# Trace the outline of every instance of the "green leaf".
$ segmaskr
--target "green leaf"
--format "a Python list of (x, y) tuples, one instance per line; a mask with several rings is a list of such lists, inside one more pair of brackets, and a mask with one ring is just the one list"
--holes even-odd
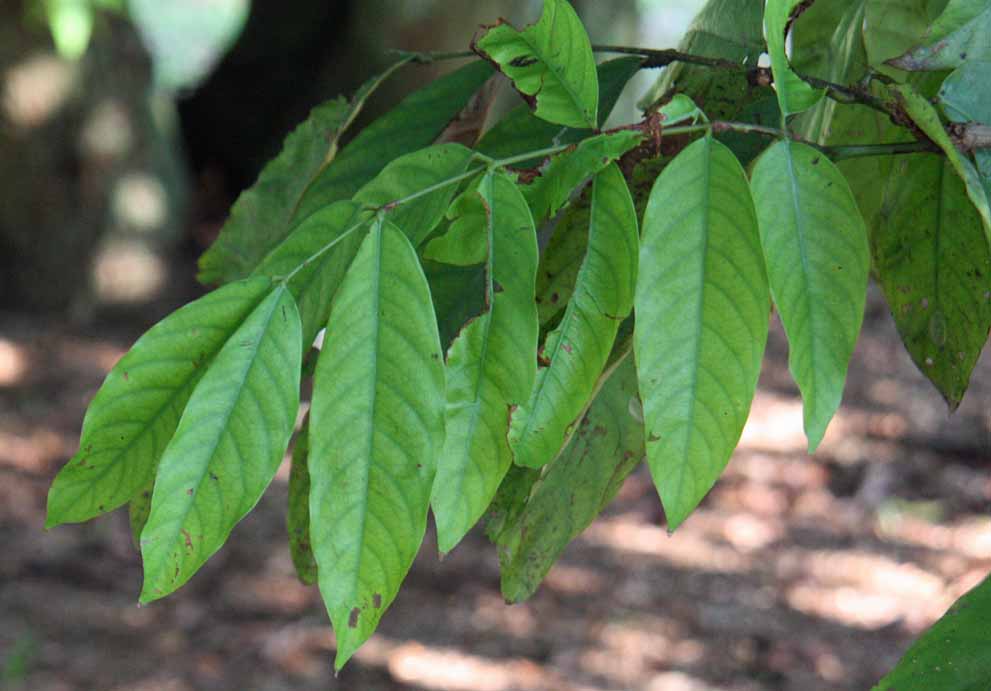
[(575, 290), (560, 325), (547, 337), (542, 354), (548, 365), (540, 369), (528, 401), (515, 410), (512, 417), (509, 439), (515, 462), (519, 465), (538, 468), (554, 459), (561, 450), (572, 426), (578, 424), (580, 415), (590, 399), (611, 351), (619, 325), (632, 309), (638, 258), (638, 231), (636, 214), (627, 184), (617, 165), (611, 164), (596, 176), (593, 186), (588, 250), (577, 279)]
[(991, 272), (991, 257), (978, 215), (968, 200), (963, 184), (945, 157), (930, 155), (900, 156), (886, 190), (878, 229), (871, 238), (876, 271), (903, 341), (919, 369), (940, 391), (951, 409), (955, 409), (966, 391), (971, 372), (986, 341), (991, 323), (991, 304), (987, 297)]
[(502, 593), (507, 602), (522, 602), (533, 593), (569, 542), (580, 534), (613, 498), (627, 476), (644, 457), (644, 427), (629, 413), (630, 401), (637, 398), (637, 381), (632, 359), (626, 359), (603, 385), (566, 449), (551, 463), (530, 492), (528, 500), (519, 512), (503, 529), (498, 537)]
[(926, 39), (935, 40), (943, 38), (963, 27), (987, 9), (988, 5), (987, 0), (949, 0), (942, 12), (933, 22), (927, 32)]
[(309, 418), (307, 417), (298, 433), (292, 455), (288, 489), (287, 531), (291, 558), (299, 580), (306, 585), (311, 585), (317, 582), (317, 564), (313, 553), (310, 535), (310, 514), (309, 507), (311, 482), (308, 465), (309, 455)]
[[(685, 53), (723, 59), (737, 63), (756, 65), (759, 57), (765, 50), (763, 31), (764, 3), (751, 0), (709, 0), (692, 22), (679, 46), (679, 50)], [(657, 82), (640, 103), (642, 108), (657, 102), (667, 94), (676, 91), (689, 95), (706, 111), (710, 118), (728, 119), (726, 108), (736, 111), (738, 98), (748, 88), (746, 75), (681, 63), (676, 63), (664, 69)]]
[(891, 69), (883, 64), (918, 44), (926, 35), (932, 25), (933, 21), (946, 4), (946, 0), (866, 0), (865, 21), (863, 27), (866, 51), (870, 65), (890, 74)]
[(591, 189), (587, 187), (565, 210), (555, 224), (551, 238), (541, 254), (536, 287), (536, 297), (539, 321), (542, 326), (552, 322), (556, 316), (566, 308), (573, 294), (579, 271), (587, 252), (591, 206)]
[(502, 21), (485, 29), (472, 40), (472, 49), (482, 57), (495, 64), (513, 83), (518, 92), (531, 106), (537, 116), (549, 122), (577, 128), (596, 128), (599, 90), (594, 58), (589, 38), (577, 14), (567, 0), (545, 0), (539, 22), (520, 31)]
[(869, 254), (865, 225), (847, 183), (838, 169), (822, 154), (806, 145), (784, 140), (770, 147), (756, 162), (751, 181), (771, 291), (789, 341), (789, 368), (803, 396), (805, 429), (810, 453), (818, 446), (830, 420), (840, 404), (847, 367), (858, 336), (863, 316), (869, 265)]
[[(472, 159), (473, 151), (459, 144), (449, 143), (428, 147), (400, 157), (390, 163), (371, 181), (355, 194), (354, 201), (373, 207), (380, 207), (444, 183), (465, 173)], [(457, 188), (452, 184), (443, 186), (414, 200), (388, 210), (388, 219), (402, 229), (416, 248), (441, 221)]]
[[(593, 130), (585, 128), (577, 129), (565, 127), (548, 122), (536, 116), (525, 105), (514, 109), (486, 132), (475, 147), (480, 153), (495, 159), (507, 158), (549, 147), (557, 143), (566, 144), (576, 143), (592, 134)], [(644, 58), (637, 56), (625, 56), (598, 64), (597, 70), (600, 92), (598, 121), (603, 123), (607, 120), (627, 82), (639, 71)], [(524, 162), (519, 166), (525, 168), (538, 162)]]
[(934, 142), (943, 150), (954, 169), (964, 182), (968, 197), (980, 215), (988, 242), (991, 243), (991, 209), (987, 193), (977, 171), (971, 162), (958, 151), (946, 131), (934, 106), (909, 84), (896, 84), (890, 87), (897, 102), (924, 134)]
[(522, 190), (530, 206), (534, 220), (538, 223), (553, 216), (568, 200), (575, 189), (590, 176), (596, 174), (642, 141), (643, 135), (638, 131), (624, 130), (616, 133), (600, 135), (581, 141), (576, 148), (554, 156), (533, 182)]
[(301, 199), (311, 184), (335, 159), (340, 138), (361, 111), (369, 95), (386, 79), (410, 59), (404, 58), (364, 83), (350, 100), (339, 97), (315, 108), (306, 120), (287, 136), (281, 152), (263, 168), (255, 184), (241, 194), (231, 209), (229, 217), (215, 242), (200, 258), (198, 280), (203, 283), (225, 283), (248, 276), (262, 259), (290, 232), (292, 218)]
[(487, 219), (485, 207), (478, 193), (477, 181), (465, 190), (452, 202), (445, 215), (450, 222), (445, 233), (432, 239), (424, 249), (424, 257), (431, 260), (459, 266), (471, 266), (485, 262), (488, 250), (486, 227)]
[(789, 62), (786, 50), (786, 29), (790, 13), (804, 0), (768, 0), (764, 18), (768, 47), (775, 84), (781, 111), (784, 117), (806, 110), (816, 104), (823, 95), (823, 91), (812, 87), (799, 77), (793, 70)]
[(991, 60), (991, 5), (985, 1), (981, 3), (984, 7), (982, 12), (934, 43), (916, 48), (887, 63), (897, 68), (912, 71), (927, 71), (956, 68), (968, 60), (984, 61)]
[(271, 280), (264, 278), (255, 278), (226, 286), (182, 307), (145, 333), (111, 371), (89, 406), (83, 423), (79, 451), (61, 470), (54, 480), (48, 496), (47, 529), (68, 522), (81, 522), (117, 508), (133, 498), (152, 480), (156, 466), (174, 432), (193, 389), (224, 343), (258, 304), (271, 287)]
[[(991, 123), (991, 91), (987, 87), (988, 76), (991, 72), (991, 62), (967, 61), (945, 79), (939, 91), (939, 100), (946, 115), (952, 122), (966, 122)], [(979, 149), (974, 153), (977, 168), (991, 200), (991, 150)]]
[[(819, 77), (836, 84), (854, 84), (868, 72), (867, 56), (863, 35), (863, 26), (866, 9), (866, 0), (858, 0), (852, 3), (847, 0), (819, 0), (795, 22), (792, 38), (792, 63), (805, 74)], [(848, 105), (840, 105), (832, 98), (824, 98), (803, 115), (800, 130), (806, 138), (818, 141), (829, 130), (830, 124), (837, 110), (849, 109)]]
[(435, 461), (444, 439), (444, 375), (436, 322), (426, 281), (413, 248), (401, 230), (387, 221), (377, 223), (364, 241), (336, 297), (315, 376), (309, 443), (311, 545), (318, 565), (319, 586), (337, 637), (336, 669), (340, 669), (362, 643), (373, 633), (381, 616), (394, 599), (423, 539)]
[(986, 578), (956, 602), (944, 615), (912, 645), (893, 670), (880, 681), (873, 691), (933, 691), (940, 689), (959, 691), (986, 691), (991, 672), (991, 654), (988, 647), (988, 622), (991, 617), (991, 579)]
[(351, 198), (392, 160), (431, 145), (453, 119), (457, 117), (471, 97), (493, 73), (491, 67), (483, 62), (476, 61), (444, 76), (408, 96), (397, 106), (362, 130), (338, 155), (332, 164), (315, 179), (300, 201), (292, 222), (294, 227), (303, 222), (308, 216), (334, 201)]
[(373, 214), (354, 201), (343, 200), (329, 205), (309, 217), (262, 260), (254, 271), (255, 275), (278, 277), (293, 276), (287, 283), (297, 303), (302, 325), (303, 344), (312, 344), (317, 333), (327, 322), (333, 297), (358, 249), (362, 238), (359, 229), (370, 221)]
[(483, 268), (478, 266), (464, 267), (438, 263), (427, 260), (422, 262), (423, 269), (428, 281), (434, 306), (438, 319), (438, 328), (443, 349), (448, 348), (463, 326), (483, 309), (485, 277)]
[(439, 550), (448, 553), (485, 511), (513, 460), (507, 439), (510, 407), (526, 402), (535, 379), (538, 324), (534, 293), (538, 257), (536, 233), (526, 201), (510, 176), (502, 172), (491, 172), (482, 179), (478, 190), (488, 210), (487, 229), (489, 251), (487, 256), (485, 297), (490, 310), (470, 322), (456, 338), (447, 355), (446, 437), (431, 498), (437, 526)]
[(298, 408), (302, 348), (300, 319), (291, 295), (283, 284), (271, 291), (227, 341), (194, 390), (160, 462), (153, 493), (151, 511), (140, 539), (145, 576), (140, 602), (149, 602), (171, 593), (185, 583), (207, 559), (223, 545), (235, 525), (253, 508), (276, 473), (292, 433)]
[(722, 472), (743, 430), (754, 394), (767, 335), (770, 302), (754, 207), (743, 169), (728, 148), (708, 136), (691, 144), (664, 169), (652, 190), (645, 214), (636, 302), (635, 351), (646, 430), (648, 462), (667, 516), (669, 530), (675, 530), (700, 502)]
[(483, 519), (486, 535), (493, 543), (497, 543), (505, 530), (513, 524), (524, 509), (531, 490), (542, 474), (540, 470), (512, 465), (504, 477)]
[(130, 501), (128, 505), (129, 521), (132, 536), (132, 540), (135, 547), (140, 551), (140, 536), (146, 524), (151, 508), (151, 501), (153, 489), (153, 480), (150, 480)]

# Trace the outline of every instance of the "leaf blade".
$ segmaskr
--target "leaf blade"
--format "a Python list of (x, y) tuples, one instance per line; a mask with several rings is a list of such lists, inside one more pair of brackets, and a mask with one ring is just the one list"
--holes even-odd
[(545, 0), (539, 21), (520, 32), (504, 22), (488, 27), (472, 40), (472, 49), (482, 57), (494, 63), (507, 76), (538, 116), (550, 122), (571, 127), (594, 129), (597, 125), (599, 87), (590, 40), (577, 14), (567, 0)]
[(783, 118), (805, 110), (816, 104), (824, 93), (821, 89), (815, 89), (807, 83), (792, 69), (786, 50), (786, 37), (785, 33), (791, 13), (803, 0), (768, 0), (765, 10), (764, 18), (768, 47), (779, 103)]
[(529, 208), (513, 180), (505, 173), (497, 172), (484, 176), (478, 190), (488, 210), (487, 227), (489, 250), (486, 275), (486, 300), (490, 310), (468, 324), (452, 344), (447, 356), (446, 436), (430, 501), (437, 524), (439, 550), (449, 552), (485, 511), (513, 460), (508, 441), (509, 407), (526, 401), (536, 375), (536, 354), (538, 327), (534, 290), (537, 261), (537, 238)]
[(396, 594), (423, 538), (436, 452), (444, 441), (444, 380), (436, 321), (426, 280), (405, 234), (389, 222), (377, 223), (363, 243), (336, 298), (317, 369), (311, 416), (309, 471), (311, 476), (310, 509), (311, 541), (317, 564), (320, 589), (337, 636), (338, 650), (335, 665), (339, 670), (361, 643), (369, 637)]
[(960, 403), (966, 391), (973, 368), (986, 342), (991, 322), (991, 303), (986, 299), (991, 273), (991, 257), (978, 215), (969, 202), (962, 182), (944, 157), (923, 154), (900, 159), (885, 189), (880, 222), (871, 239), (876, 273), (905, 346), (919, 370), (937, 387), (952, 411)]
[(772, 296), (779, 311), (789, 343), (789, 369), (803, 395), (805, 429), (811, 453), (818, 444), (840, 403), (846, 371), (862, 322), (869, 266), (869, 255), (865, 225), (844, 177), (826, 157), (808, 146), (783, 140), (769, 148), (756, 162), (751, 181)]
[(547, 337), (543, 355), (550, 363), (538, 371), (535, 384), (528, 401), (513, 412), (510, 430), (510, 443), (516, 464), (537, 469), (550, 461), (562, 450), (570, 426), (578, 423), (611, 352), (620, 323), (632, 311), (639, 249), (636, 214), (627, 184), (617, 165), (611, 164), (597, 175), (593, 184), (588, 251), (580, 269), (575, 291), (559, 327)]
[(79, 452), (60, 470), (49, 491), (46, 527), (50, 528), (63, 523), (85, 521), (124, 504), (153, 479), (155, 468), (178, 424), (182, 412), (207, 366), (240, 323), (257, 305), (272, 285), (268, 278), (253, 278), (221, 288), (181, 308), (146, 332), (110, 372), (88, 408), (83, 424)]
[(667, 515), (669, 530), (675, 530), (696, 507), (724, 469), (746, 422), (756, 385), (767, 335), (769, 296), (754, 207), (742, 167), (727, 147), (707, 137), (690, 145), (666, 167), (655, 184), (646, 208), (636, 298), (637, 325), (634, 342), (644, 419), (648, 463)]
[(140, 601), (145, 603), (167, 595), (183, 585), (208, 558), (223, 545), (234, 526), (252, 509), (274, 476), (291, 436), (299, 403), (299, 388), (302, 347), (299, 316), (287, 287), (279, 285), (266, 296), (225, 344), (194, 390), (173, 437), (161, 458), (152, 496), (151, 510), (140, 540), (145, 576)]
[(626, 358), (604, 384), (584, 416), (577, 432), (559, 456), (548, 465), (546, 471), (535, 484), (525, 505), (498, 534), (502, 594), (507, 602), (517, 603), (526, 599), (534, 592), (569, 542), (580, 534), (615, 496), (623, 482), (644, 456), (644, 427), (629, 414), (629, 401), (637, 396), (636, 370), (631, 358)]

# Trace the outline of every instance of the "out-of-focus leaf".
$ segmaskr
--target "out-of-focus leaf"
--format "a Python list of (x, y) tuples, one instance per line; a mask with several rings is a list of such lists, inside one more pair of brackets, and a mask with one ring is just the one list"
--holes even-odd
[(951, 606), (945, 614), (912, 645), (893, 670), (874, 687), (873, 691), (933, 691), (937, 690), (970, 691), (986, 691), (991, 673), (991, 652), (988, 648), (988, 622), (991, 617), (991, 579), (986, 578)]
[(513, 81), (515, 88), (531, 106), (537, 116), (552, 123), (579, 128), (596, 128), (599, 91), (595, 62), (589, 38), (577, 14), (567, 0), (544, 0), (542, 13), (538, 22), (521, 31), (502, 21), (481, 31), (472, 41), (473, 51), (492, 62)]
[(805, 429), (810, 453), (817, 447), (841, 401), (847, 368), (862, 324), (870, 259), (865, 224), (844, 176), (823, 154), (804, 144), (782, 140), (766, 151), (755, 163), (751, 181), (770, 287), (789, 342), (789, 369), (803, 396)]
[(878, 230), (872, 235), (872, 247), (877, 277), (883, 289), (903, 342), (922, 373), (936, 386), (952, 409), (956, 408), (966, 391), (971, 372), (987, 340), (991, 321), (991, 303), (987, 298), (991, 282), (991, 257), (980, 219), (967, 197), (963, 184), (946, 158), (929, 154), (899, 157), (885, 191)]
[(364, 241), (336, 297), (316, 371), (310, 425), (309, 449), (311, 546), (318, 566), (319, 586), (337, 637), (336, 669), (340, 668), (372, 633), (395, 596), (423, 539), (435, 461), (444, 439), (444, 374), (436, 321), (428, 287), (415, 252), (403, 232), (387, 221), (377, 223)]
[(636, 328), (634, 340), (650, 469), (662, 501), (670, 530), (675, 530), (694, 509), (717, 480), (733, 452), (747, 418), (755, 390), (766, 339), (770, 301), (756, 217), (744, 171), (729, 149), (709, 136), (688, 146), (665, 168), (655, 184), (646, 209), (636, 295)]
[(605, 382), (567, 447), (547, 468), (528, 494), (528, 499), (507, 522), (498, 535), (502, 593), (507, 602), (521, 602), (533, 593), (569, 542), (580, 534), (613, 498), (627, 476), (644, 457), (644, 427), (629, 414), (630, 401), (637, 398), (636, 372), (631, 358), (627, 358)]
[(456, 338), (447, 354), (446, 437), (431, 498), (438, 534), (438, 547), (443, 554), (451, 550), (486, 510), (513, 460), (508, 441), (510, 407), (527, 401), (536, 375), (538, 323), (534, 294), (538, 252), (536, 233), (527, 203), (512, 178), (504, 172), (488, 173), (479, 184), (479, 192), (488, 211), (487, 225), (488, 247), (485, 296), (489, 310), (469, 323)]
[(513, 411), (510, 432), (510, 443), (516, 464), (536, 468), (554, 459), (563, 447), (570, 428), (575, 425), (590, 399), (610, 353), (620, 322), (631, 312), (636, 281), (638, 253), (638, 227), (634, 206), (625, 180), (617, 165), (611, 164), (597, 175), (593, 184), (588, 249), (580, 271), (574, 293), (559, 326), (548, 335), (542, 353), (547, 365), (540, 369), (528, 401)]
[(464, 325), (484, 308), (485, 273), (483, 267), (477, 266), (462, 267), (425, 260), (421, 262), (429, 284), (434, 307), (438, 320), (438, 326), (442, 347), (445, 352)]
[(145, 603), (166, 596), (184, 584), (212, 554), (223, 545), (234, 526), (253, 508), (276, 473), (291, 436), (298, 408), (302, 348), (300, 319), (289, 290), (280, 284), (256, 307), (224, 345), (192, 393), (174, 436), (162, 455), (154, 485), (151, 510), (140, 539), (145, 578), (140, 600)]
[(159, 459), (173, 435), (191, 394), (215, 356), (270, 289), (271, 279), (255, 278), (232, 284), (209, 294), (179, 309), (145, 333), (111, 371), (89, 406), (83, 424), (79, 450), (57, 475), (49, 492), (46, 527), (50, 528), (66, 522), (81, 522), (117, 508), (133, 498), (152, 481)]
[(890, 73), (892, 69), (883, 63), (895, 57), (916, 46), (924, 39), (934, 20), (946, 5), (946, 0), (866, 0), (865, 19), (863, 26), (865, 45), (869, 63), (873, 67)]
[(488, 253), (486, 226), (487, 219), (486, 210), (477, 189), (477, 184), (472, 184), (452, 202), (446, 213), (446, 217), (450, 222), (444, 234), (434, 238), (425, 246), (423, 254), (426, 259), (458, 266), (470, 266), (483, 263)]
[(382, 73), (365, 82), (350, 101), (340, 96), (313, 109), (308, 118), (286, 137), (282, 151), (264, 167), (254, 185), (239, 195), (216, 241), (200, 258), (198, 280), (203, 283), (225, 283), (245, 277), (289, 234), (293, 226), (292, 218), (301, 199), (311, 184), (336, 158), (339, 139), (361, 111), (369, 95), (408, 59), (399, 61)]

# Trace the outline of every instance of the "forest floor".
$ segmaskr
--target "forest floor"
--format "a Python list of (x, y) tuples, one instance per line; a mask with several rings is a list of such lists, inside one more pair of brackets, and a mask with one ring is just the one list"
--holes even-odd
[(693, 516), (671, 537), (660, 524), (660, 506), (644, 468), (630, 476), (615, 503), (568, 550), (529, 603), (506, 607), (499, 596), (497, 555), (478, 531), (440, 563), (431, 534), (379, 631), (336, 679), (331, 672), (334, 638), (316, 589), (296, 582), (283, 535), (288, 471), (284, 468), (254, 512), (236, 528), (228, 545), (176, 594), (151, 606), (136, 607), (142, 574), (123, 510), (86, 525), (42, 530), (47, 485), (74, 450), (85, 406), (107, 371), (148, 323), (102, 317), (83, 327), (57, 320), (0, 315), (0, 688), (36, 691), (274, 691), (279, 690), (572, 691), (831, 691), (868, 689), (894, 664), (911, 640), (991, 568), (991, 357), (983, 357), (965, 402), (953, 416), (904, 353), (882, 301), (873, 294), (840, 411), (816, 455), (806, 455), (800, 401), (787, 373), (786, 346), (776, 319), (751, 420), (725, 475)]

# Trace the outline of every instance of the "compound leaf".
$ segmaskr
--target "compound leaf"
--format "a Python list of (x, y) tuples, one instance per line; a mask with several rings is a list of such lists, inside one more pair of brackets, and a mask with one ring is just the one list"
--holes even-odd
[(876, 272), (903, 341), (919, 369), (936, 386), (953, 410), (960, 403), (967, 388), (971, 372), (986, 342), (991, 324), (991, 302), (987, 297), (991, 272), (991, 257), (978, 214), (968, 200), (963, 184), (945, 157), (931, 155), (917, 155), (909, 157), (900, 157), (886, 188), (878, 228), (871, 237)]
[[(630, 401), (637, 398), (636, 370), (631, 358), (626, 358), (615, 370), (602, 386), (568, 445), (559, 456), (548, 465), (544, 473), (529, 492), (529, 497), (518, 512), (511, 516), (498, 535), (502, 593), (507, 602), (522, 602), (533, 593), (569, 542), (580, 534), (613, 498), (625, 479), (644, 456), (643, 425), (630, 414)], [(521, 483), (526, 487), (527, 476), (522, 476)]]
[(647, 440), (647, 459), (667, 516), (669, 530), (674, 530), (690, 514), (720, 476), (743, 430), (754, 394), (767, 335), (770, 302), (755, 212), (743, 169), (728, 148), (708, 136), (690, 145), (669, 164), (656, 181), (646, 208), (636, 296), (636, 327), (634, 343)]
[(367, 99), (385, 79), (410, 60), (406, 57), (396, 62), (383, 72), (365, 82), (350, 100), (339, 97), (315, 108), (306, 120), (285, 138), (282, 151), (263, 168), (255, 184), (238, 197), (216, 241), (200, 258), (198, 280), (203, 283), (225, 283), (248, 276), (276, 244), (288, 235), (295, 210), (309, 186), (336, 158), (339, 140), (361, 111)]
[(392, 222), (378, 222), (366, 237), (335, 299), (315, 377), (309, 437), (310, 507), (311, 546), (316, 559), (320, 590), (337, 636), (336, 668), (340, 668), (373, 632), (385, 610), (393, 601), (419, 547), (424, 534), (435, 461), (444, 439), (444, 376), (437, 326), (426, 279), (408, 238)]
[(587, 255), (580, 270), (574, 292), (559, 326), (547, 336), (542, 355), (548, 366), (540, 369), (528, 401), (513, 412), (510, 433), (510, 443), (516, 464), (536, 468), (554, 459), (562, 448), (570, 428), (577, 423), (590, 398), (611, 351), (619, 325), (632, 309), (638, 258), (638, 233), (636, 213), (625, 179), (616, 164), (610, 164), (594, 179)]
[(223, 287), (179, 309), (146, 332), (110, 372), (88, 408), (83, 424), (79, 450), (57, 475), (49, 492), (46, 528), (64, 523), (85, 521), (123, 505), (152, 481), (158, 461), (174, 433), (190, 395), (216, 354), (272, 286), (269, 278), (253, 278)]
[(145, 577), (140, 602), (149, 602), (177, 590), (225, 542), (234, 526), (254, 507), (275, 474), (292, 434), (298, 408), (302, 348), (300, 319), (290, 291), (280, 284), (260, 303), (228, 339), (192, 393), (173, 438), (164, 451), (156, 476), (150, 514), (140, 538)]
[(811, 147), (784, 139), (771, 147), (756, 161), (752, 176), (752, 187), (771, 292), (779, 311), (789, 344), (789, 368), (803, 396), (805, 430), (811, 453), (816, 448), (840, 403), (847, 368), (862, 322), (870, 260), (865, 225), (845, 178), (829, 159)]
[(469, 323), (454, 341), (447, 355), (446, 437), (431, 498), (437, 525), (439, 550), (450, 551), (485, 511), (513, 460), (507, 439), (510, 407), (526, 402), (535, 379), (538, 324), (534, 297), (537, 260), (536, 232), (527, 204), (512, 178), (501, 171), (487, 174), (479, 183), (479, 193), (487, 210), (488, 249), (485, 296), (489, 310)]
[(595, 62), (589, 38), (577, 14), (567, 0), (544, 0), (543, 11), (538, 22), (521, 31), (502, 21), (485, 29), (472, 40), (472, 49), (482, 57), (494, 63), (513, 83), (516, 89), (531, 106), (537, 116), (552, 123), (579, 128), (596, 128), (599, 91)]

